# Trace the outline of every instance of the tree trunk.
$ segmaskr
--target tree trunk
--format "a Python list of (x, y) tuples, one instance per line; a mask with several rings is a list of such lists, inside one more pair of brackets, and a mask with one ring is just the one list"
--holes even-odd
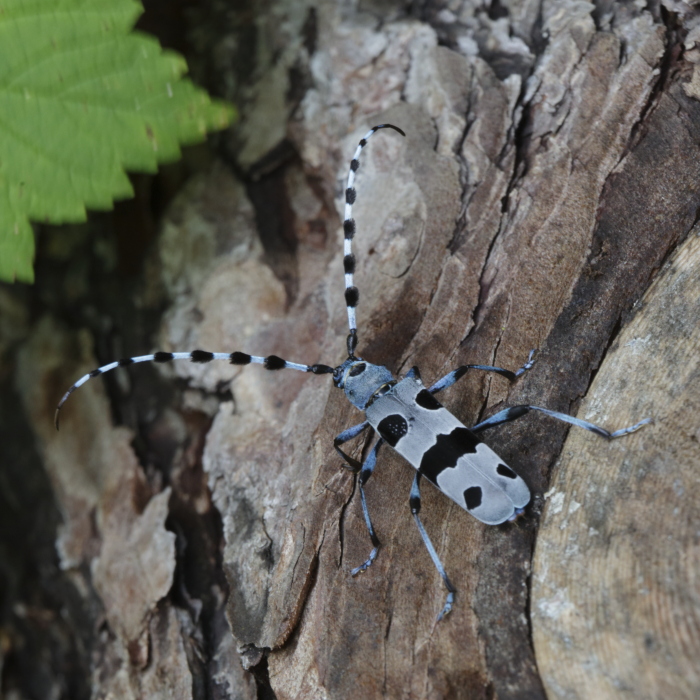
[[(264, 6), (200, 9), (194, 19), (192, 65), (240, 107), (241, 119), (211, 159), (189, 156), (194, 175), (164, 211), (143, 261), (128, 256), (172, 170), (149, 186), (151, 197), (80, 227), (41, 233), (35, 289), (0, 289), (3, 398), (3, 601), (0, 640), (4, 691), (11, 697), (180, 698), (697, 698), (700, 694), (700, 589), (697, 582), (700, 413), (700, 187), (700, 12), (673, 0), (657, 5), (577, 2), (414, 3), (411, 10), (378, 0), (352, 5), (273, 0)], [(446, 591), (415, 526), (407, 503), (414, 472), (386, 446), (365, 491), (381, 547), (375, 563), (361, 576), (349, 576), (371, 550), (355, 479), (333, 449), (333, 436), (364, 419), (325, 376), (216, 363), (139, 366), (90, 381), (71, 397), (54, 432), (54, 405), (71, 382), (101, 363), (158, 349), (274, 354), (296, 362), (336, 365), (344, 360), (347, 329), (342, 275), (343, 196), (350, 157), (367, 128), (384, 121), (407, 132), (379, 131), (361, 155), (355, 203), (359, 355), (400, 375), (416, 364), (426, 385), (466, 362), (518, 369), (535, 348), (535, 366), (517, 381), (473, 371), (440, 399), (467, 426), (511, 405), (529, 404), (569, 413), (615, 431), (649, 416), (654, 423), (612, 442), (534, 412), (483, 437), (529, 485), (534, 497), (521, 519), (495, 528), (480, 523), (429, 485), (423, 486), (422, 520), (457, 591), (453, 613), (437, 623)], [(360, 460), (372, 442), (366, 435), (347, 447)]]

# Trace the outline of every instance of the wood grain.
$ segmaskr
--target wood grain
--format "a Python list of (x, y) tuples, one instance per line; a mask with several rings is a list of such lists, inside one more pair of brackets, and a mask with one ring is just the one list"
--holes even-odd
[(697, 542), (699, 519), (695, 504), (699, 490), (698, 403), (700, 384), (698, 361), (700, 298), (700, 237), (694, 231), (668, 262), (643, 299), (634, 316), (609, 351), (578, 414), (588, 420), (625, 424), (647, 415), (655, 422), (630, 438), (609, 445), (572, 431), (554, 470), (535, 550), (531, 609), (534, 640), (539, 669), (550, 696), (573, 698), (689, 698), (696, 697), (699, 679), (696, 661), (700, 645), (697, 573), (699, 552)]

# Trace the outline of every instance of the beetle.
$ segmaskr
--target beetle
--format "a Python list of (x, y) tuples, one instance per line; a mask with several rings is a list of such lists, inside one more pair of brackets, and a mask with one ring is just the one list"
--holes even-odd
[[(365, 494), (365, 487), (375, 468), (379, 450), (385, 442), (407, 460), (416, 470), (409, 498), (410, 509), (428, 552), (447, 589), (447, 595), (438, 620), (451, 612), (456, 592), (420, 519), (421, 501), (420, 487), (423, 476), (461, 507), (485, 524), (494, 525), (517, 519), (530, 501), (530, 491), (524, 480), (477, 436), (485, 430), (519, 418), (534, 410), (610, 439), (633, 433), (651, 420), (645, 419), (630, 427), (611, 432), (584, 420), (534, 405), (520, 405), (507, 408), (468, 429), (435, 398), (435, 394), (453, 385), (470, 370), (492, 372), (514, 381), (533, 366), (534, 351), (530, 352), (527, 362), (516, 371), (488, 365), (469, 364), (458, 367), (428, 387), (424, 387), (418, 367), (413, 367), (402, 379), (396, 379), (387, 367), (370, 363), (355, 355), (358, 342), (356, 319), (359, 292), (354, 283), (356, 261), (351, 249), (357, 226), (351, 212), (356, 199), (354, 183), (361, 153), (370, 138), (379, 130), (390, 129), (405, 137), (404, 131), (393, 124), (381, 124), (370, 129), (360, 141), (351, 161), (345, 193), (344, 232), (344, 258), (345, 298), (349, 330), (346, 342), (347, 358), (337, 367), (321, 364), (309, 365), (287, 361), (275, 355), (255, 356), (242, 352), (212, 352), (201, 350), (189, 352), (159, 352), (119, 360), (96, 369), (77, 380), (60, 399), (55, 414), (55, 425), (58, 430), (60, 411), (71, 393), (91, 379), (115, 368), (143, 362), (163, 363), (184, 358), (199, 364), (223, 359), (234, 365), (261, 364), (268, 370), (290, 369), (321, 375), (332, 374), (334, 386), (342, 390), (350, 403), (365, 414), (365, 420), (339, 434), (334, 441), (334, 448), (357, 474), (363, 515), (373, 548), (366, 561), (351, 571), (353, 576), (367, 570), (376, 558), (380, 544), (371, 520)], [(363, 464), (353, 459), (340, 446), (372, 427), (379, 437)]]

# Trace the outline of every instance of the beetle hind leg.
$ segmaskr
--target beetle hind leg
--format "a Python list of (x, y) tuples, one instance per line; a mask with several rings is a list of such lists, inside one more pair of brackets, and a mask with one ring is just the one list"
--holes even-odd
[(422, 539), (438, 572), (442, 578), (447, 590), (447, 595), (445, 603), (437, 619), (438, 622), (451, 612), (455, 597), (456, 589), (450, 581), (435, 549), (420, 519), (419, 515), (421, 507), (420, 486), (421, 473), (417, 472), (414, 479), (410, 494), (409, 504)]
[(645, 419), (631, 426), (611, 432), (597, 425), (575, 417), (541, 407), (529, 405), (518, 405), (503, 410), (469, 429), (475, 433), (515, 420), (525, 415), (532, 410), (543, 413), (555, 419), (587, 430), (608, 439), (618, 438), (636, 431), (651, 422), (650, 418)]

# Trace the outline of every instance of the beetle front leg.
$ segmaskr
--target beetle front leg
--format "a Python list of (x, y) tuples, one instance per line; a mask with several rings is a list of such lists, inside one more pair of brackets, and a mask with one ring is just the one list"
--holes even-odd
[(372, 523), (367, 505), (364, 488), (365, 485), (373, 473), (376, 464), (377, 456), (379, 450), (384, 441), (380, 437), (362, 466), (358, 478), (363, 514), (373, 547), (368, 559), (361, 565), (350, 572), (354, 576), (365, 571), (373, 562), (376, 558), (380, 544)]

